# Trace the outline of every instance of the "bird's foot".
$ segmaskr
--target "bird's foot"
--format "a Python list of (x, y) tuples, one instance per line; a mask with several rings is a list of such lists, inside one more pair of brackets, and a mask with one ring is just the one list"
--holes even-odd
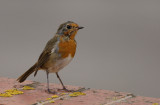
[(75, 92), (75, 90), (68, 90), (68, 89), (64, 87), (63, 89), (58, 89), (58, 91), (62, 91), (71, 92)]
[(55, 91), (53, 91), (49, 89), (47, 89), (47, 92), (50, 94), (57, 94), (57, 92)]

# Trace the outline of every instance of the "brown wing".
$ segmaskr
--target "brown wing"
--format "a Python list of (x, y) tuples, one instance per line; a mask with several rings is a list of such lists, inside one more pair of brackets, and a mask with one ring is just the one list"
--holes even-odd
[(37, 70), (35, 72), (34, 76), (37, 74), (38, 68), (41, 68), (49, 58), (51, 54), (52, 50), (54, 47), (56, 43), (58, 38), (57, 39), (58, 36), (57, 35), (55, 36), (47, 42), (47, 43), (43, 51), (39, 57), (38, 61), (37, 62)]

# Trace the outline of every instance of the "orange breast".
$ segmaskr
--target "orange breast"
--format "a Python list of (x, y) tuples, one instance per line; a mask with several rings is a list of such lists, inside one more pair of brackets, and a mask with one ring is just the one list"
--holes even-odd
[(58, 53), (60, 53), (62, 58), (65, 58), (69, 56), (70, 53), (71, 57), (74, 57), (76, 50), (76, 44), (75, 40), (69, 40), (65, 41), (61, 39), (60, 38), (59, 49)]

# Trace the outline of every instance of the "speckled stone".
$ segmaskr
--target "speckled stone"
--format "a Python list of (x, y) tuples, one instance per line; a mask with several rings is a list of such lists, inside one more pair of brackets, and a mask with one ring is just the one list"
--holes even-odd
[[(86, 93), (86, 95), (82, 95), (75, 97), (70, 97), (69, 94), (71, 93), (67, 92), (57, 90), (62, 88), (60, 84), (50, 84), (50, 88), (54, 88), (52, 89), (55, 90), (60, 97), (53, 99), (56, 102), (54, 103), (49, 103), (51, 102), (45, 99), (50, 98), (54, 95), (52, 94), (48, 94), (50, 93), (46, 92), (46, 83), (41, 83), (32, 81), (28, 81), (28, 80), (22, 83), (19, 83), (15, 80), (17, 79), (12, 79), (0, 77), (0, 93), (2, 93), (6, 90), (16, 88), (24, 92), (24, 94), (16, 95), (15, 95), (11, 97), (0, 97), (0, 105), (43, 105), (41, 104), (50, 105), (153, 105), (155, 104), (153, 103), (158, 103), (154, 105), (159, 105), (160, 105), (160, 98), (152, 98), (148, 97), (134, 96), (133, 94), (122, 92), (118, 92), (106, 90), (94, 89), (83, 89), (82, 93)], [(22, 90), (22, 88), (24, 85), (28, 85), (35, 88), (34, 90)], [(77, 90), (83, 87), (73, 86), (67, 86), (69, 85), (66, 86), (68, 89)], [(66, 95), (60, 96), (61, 93), (67, 93)]]

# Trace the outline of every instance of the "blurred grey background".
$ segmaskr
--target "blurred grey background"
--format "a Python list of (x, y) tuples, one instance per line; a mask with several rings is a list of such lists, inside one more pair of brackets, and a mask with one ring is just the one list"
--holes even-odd
[[(1, 0), (0, 3), (0, 76), (3, 77), (17, 78), (35, 63), (46, 44), (49, 39), (52, 38), (60, 24), (69, 20), (73, 21), (86, 28), (79, 31), (76, 38), (78, 44), (76, 56), (72, 62), (66, 67), (60, 71), (60, 75), (66, 85), (75, 85), (88, 87), (92, 88), (113, 90), (117, 91), (130, 92), (139, 95), (155, 97), (160, 97), (160, 24), (160, 0)], [(46, 74), (44, 71), (40, 71), (34, 79), (33, 73), (28, 79), (42, 82), (46, 82)], [(59, 82), (55, 74), (50, 74), (50, 81), (58, 84)]]

